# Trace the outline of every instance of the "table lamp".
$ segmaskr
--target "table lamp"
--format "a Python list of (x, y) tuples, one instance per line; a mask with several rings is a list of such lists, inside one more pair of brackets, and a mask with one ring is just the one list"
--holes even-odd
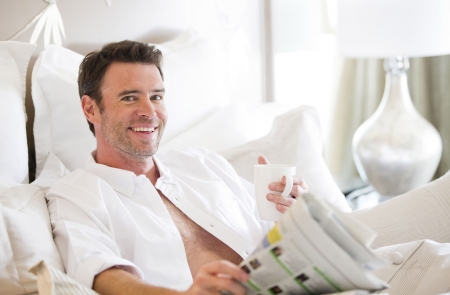
[(432, 179), (440, 160), (442, 152), (442, 140), (436, 129), (418, 113), (411, 100), (408, 88), (406, 71), (409, 67), (408, 57), (420, 57), (450, 54), (450, 1), (446, 0), (338, 0), (338, 45), (340, 53), (345, 57), (358, 58), (385, 58), (384, 67), (386, 71), (386, 83), (381, 103), (373, 115), (358, 128), (353, 138), (352, 148), (354, 161), (362, 179), (371, 184), (382, 197), (389, 197), (401, 194), (426, 183)]

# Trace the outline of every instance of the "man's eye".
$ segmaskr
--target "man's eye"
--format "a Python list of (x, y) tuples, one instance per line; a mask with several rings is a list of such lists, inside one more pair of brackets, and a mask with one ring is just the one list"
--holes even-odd
[(158, 95), (155, 95), (150, 98), (153, 100), (162, 100), (162, 96)]
[(136, 99), (132, 96), (125, 96), (127, 97), (123, 97), (122, 100), (125, 101), (133, 101)]

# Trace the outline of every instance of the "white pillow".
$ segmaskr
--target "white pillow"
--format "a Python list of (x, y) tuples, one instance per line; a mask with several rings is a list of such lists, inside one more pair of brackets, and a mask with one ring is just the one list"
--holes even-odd
[(297, 174), (303, 177), (308, 185), (310, 193), (326, 199), (335, 206), (344, 211), (351, 211), (351, 210), (345, 198), (334, 181), (323, 159), (322, 154), (323, 145), (322, 136), (318, 114), (315, 108), (307, 106), (301, 106), (275, 118), (271, 131), (267, 136), (228, 150), (220, 152), (231, 164), (240, 176), (253, 183), (254, 179), (254, 165), (257, 164), (257, 157), (260, 155), (266, 156), (271, 163), (276, 164), (282, 164), (295, 165)]
[(29, 271), (37, 275), (37, 280), (39, 295), (63, 295), (67, 294), (74, 295), (94, 295), (98, 294), (98, 293), (86, 287), (59, 270), (47, 265), (45, 261), (41, 261)]
[(270, 103), (250, 104), (234, 103), (217, 111), (202, 122), (165, 143), (160, 145), (160, 150), (175, 149), (190, 147), (203, 147), (215, 152), (221, 151), (238, 146), (264, 136), (270, 131), (274, 118), (278, 115), (287, 111), (289, 107), (274, 103)]
[(0, 197), (0, 294), (7, 294), (11, 295), (37, 292), (36, 276), (27, 271), (39, 261), (44, 261), (50, 266), (59, 270), (64, 271), (63, 265), (53, 239), (49, 216), (45, 199), (45, 190), (57, 180), (68, 172), (55, 156), (51, 155), (48, 160), (40, 177), (32, 184), (14, 186), (5, 191)]
[(10, 41), (2, 41), (0, 44), (0, 105), (0, 136), (1, 140), (0, 149), (0, 178), (8, 179), (17, 183), (28, 183), (28, 153), (26, 133), (26, 116), (24, 106), (26, 75), (27, 68), (30, 58), (37, 45)]
[(50, 152), (45, 161), (44, 167), (39, 176), (36, 180), (31, 183), (38, 187), (46, 193), (51, 186), (55, 183), (61, 178), (69, 174), (70, 172), (58, 158), (51, 152)]
[(0, 283), (0, 294), (22, 294), (36, 291), (36, 278), (32, 274), (28, 273), (29, 268), (44, 259), (48, 264), (63, 271), (63, 266), (57, 250), (53, 240), (49, 217), (45, 200), (45, 194), (36, 186), (28, 185), (26, 186), (16, 186), (7, 191), (0, 199), (0, 223), (0, 230), (2, 237), (1, 248)]
[[(84, 168), (87, 155), (95, 148), (95, 138), (91, 133), (81, 109), (80, 99), (78, 93), (77, 80), (79, 65), (83, 57), (79, 54), (61, 47), (50, 45), (41, 54), (33, 70), (32, 87), (32, 95), (35, 107), (34, 135), (35, 139), (37, 168), (36, 175), (40, 173), (47, 154), (51, 151), (61, 160), (68, 169), (72, 171), (78, 168)], [(164, 56), (163, 67), (166, 91), (165, 102), (169, 115), (169, 119), (162, 142), (166, 141), (178, 134), (190, 128), (205, 118), (225, 103), (224, 92), (223, 56), (217, 44), (210, 39), (201, 36), (195, 31), (187, 31), (172, 41), (156, 46), (162, 50)]]
[(163, 54), (163, 66), (164, 82), (166, 91), (165, 102), (169, 117), (161, 143), (164, 143), (204, 120), (216, 110), (228, 104), (228, 99), (225, 95), (225, 56), (222, 49), (214, 38), (208, 37), (195, 30), (191, 29), (181, 34), (173, 40), (156, 46)]
[(388, 288), (377, 292), (377, 294), (388, 294), (395, 295), (400, 294), (417, 295), (432, 294), (449, 295), (450, 288), (450, 244), (447, 243), (441, 244), (434, 241), (433, 240), (417, 240), (412, 242), (392, 245), (381, 248), (375, 250), (375, 253), (392, 263), (373, 272), (376, 276), (389, 284)]
[(95, 149), (95, 139), (89, 128), (83, 113), (77, 87), (78, 70), (83, 56), (65, 48), (50, 44), (40, 55), (34, 67), (32, 75), (32, 96), (35, 108), (34, 133), (36, 157), (36, 175), (39, 176), (49, 152), (53, 152), (64, 164), (70, 171), (84, 166), (89, 152)]
[(405, 243), (417, 240), (430, 239), (442, 243), (450, 243), (450, 171), (440, 178), (420, 187), (381, 203), (374, 207), (367, 209), (352, 212), (353, 217), (357, 219), (372, 229), (377, 233), (377, 237), (371, 246), (377, 248), (392, 244)]

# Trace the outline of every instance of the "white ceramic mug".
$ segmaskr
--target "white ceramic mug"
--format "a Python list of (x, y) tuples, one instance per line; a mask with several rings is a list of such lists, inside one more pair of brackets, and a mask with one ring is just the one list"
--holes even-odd
[[(296, 166), (282, 165), (262, 164), (264, 165), (255, 165), (254, 172), (254, 181), (256, 202), (260, 218), (263, 220), (274, 221), (278, 221), (284, 215), (276, 209), (276, 204), (266, 199), (268, 193), (280, 195), (284, 197), (288, 197), (293, 187), (293, 177), (296, 172)], [(281, 182), (283, 175), (286, 179), (286, 187), (282, 193), (270, 191), (268, 185), (273, 182)]]

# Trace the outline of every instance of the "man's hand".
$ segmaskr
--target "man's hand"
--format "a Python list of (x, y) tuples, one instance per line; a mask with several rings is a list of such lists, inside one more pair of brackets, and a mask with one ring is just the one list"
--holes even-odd
[(194, 278), (194, 281), (190, 288), (185, 293), (186, 295), (203, 294), (212, 294), (217, 295), (221, 290), (230, 292), (235, 295), (245, 295), (245, 289), (237, 281), (244, 282), (248, 280), (248, 274), (246, 273), (236, 265), (226, 260), (221, 260), (219, 261), (213, 261), (202, 266)]
[(129, 294), (134, 295), (205, 295), (212, 294), (217, 295), (221, 291), (227, 291), (235, 295), (245, 295), (245, 288), (236, 281), (244, 282), (248, 280), (248, 274), (241, 269), (237, 265), (225, 260), (220, 260), (207, 263), (200, 268), (193, 280), (193, 283), (187, 291), (182, 292), (160, 287), (150, 286), (135, 276), (124, 270), (119, 268), (110, 268), (97, 275), (94, 280), (93, 289), (103, 295)]
[[(293, 187), (290, 193), (291, 197), (287, 198), (279, 195), (273, 194), (268, 194), (266, 197), (269, 201), (277, 204), (276, 207), (279, 212), (284, 213), (294, 204), (296, 199), (301, 196), (308, 191), (308, 187), (306, 183), (301, 176), (294, 175), (293, 178)], [(268, 187), (270, 191), (280, 192), (281, 193), (284, 189), (286, 185), (286, 180), (284, 176), (280, 182), (270, 183)], [(262, 165), (265, 164), (270, 164), (268, 160), (263, 156), (258, 156), (258, 164)]]

